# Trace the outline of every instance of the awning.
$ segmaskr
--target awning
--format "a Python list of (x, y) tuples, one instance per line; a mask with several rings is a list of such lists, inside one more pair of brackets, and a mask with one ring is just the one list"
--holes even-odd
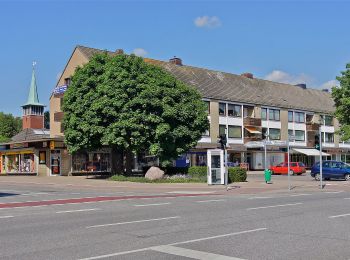
[(245, 126), (245, 128), (249, 133), (256, 134), (261, 134), (261, 130), (260, 132), (257, 127)]
[[(320, 151), (316, 149), (308, 149), (296, 148), (292, 148), (293, 151), (304, 154), (308, 156), (320, 156)], [(322, 156), (329, 156), (331, 155), (323, 152), (322, 151)]]

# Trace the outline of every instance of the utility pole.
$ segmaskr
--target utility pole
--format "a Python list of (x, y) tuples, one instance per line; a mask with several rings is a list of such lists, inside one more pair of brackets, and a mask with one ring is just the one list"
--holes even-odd
[(323, 189), (323, 176), (322, 159), (322, 133), (321, 128), (322, 130), (322, 125), (324, 125), (324, 119), (321, 114), (320, 118), (319, 135), (319, 144), (320, 150), (319, 148), (320, 152), (320, 181), (321, 189)]

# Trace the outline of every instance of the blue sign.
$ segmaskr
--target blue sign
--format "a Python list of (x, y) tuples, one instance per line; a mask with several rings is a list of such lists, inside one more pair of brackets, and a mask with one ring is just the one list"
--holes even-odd
[(67, 89), (67, 85), (62, 85), (64, 86), (58, 86), (54, 88), (53, 93), (54, 94), (63, 94)]

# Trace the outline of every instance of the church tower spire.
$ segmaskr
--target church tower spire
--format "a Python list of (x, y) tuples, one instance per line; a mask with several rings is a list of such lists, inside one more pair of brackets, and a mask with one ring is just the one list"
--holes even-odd
[(33, 65), (31, 82), (28, 96), (27, 101), (23, 106), (22, 104), (23, 111), (23, 115), (22, 119), (23, 123), (23, 129), (31, 128), (36, 129), (43, 129), (44, 127), (44, 109), (45, 105), (41, 104), (39, 101), (35, 73), (35, 68), (36, 62), (33, 62)]

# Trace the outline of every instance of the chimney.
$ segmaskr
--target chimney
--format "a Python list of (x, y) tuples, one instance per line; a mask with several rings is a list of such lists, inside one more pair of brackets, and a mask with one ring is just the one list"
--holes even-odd
[(251, 73), (242, 73), (241, 76), (251, 79), (255, 78), (253, 77), (255, 76)]
[(296, 84), (294, 85), (303, 89), (306, 89), (307, 88), (305, 83), (299, 83), (301, 84)]
[(181, 66), (183, 65), (182, 62), (183, 61), (179, 58), (175, 56), (173, 58), (169, 59), (169, 63), (170, 63)]
[(325, 88), (326, 89), (322, 89), (323, 92), (329, 93), (329, 89)]
[(116, 49), (115, 53), (118, 54), (124, 54), (124, 53), (123, 49)]

